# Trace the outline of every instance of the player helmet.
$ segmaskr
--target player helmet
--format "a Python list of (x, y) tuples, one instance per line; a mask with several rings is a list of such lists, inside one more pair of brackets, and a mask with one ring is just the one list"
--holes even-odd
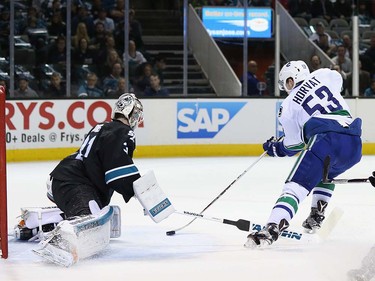
[(287, 89), (286, 84), (288, 78), (292, 78), (294, 80), (294, 84), (295, 86), (300, 82), (304, 81), (310, 73), (309, 69), (305, 62), (300, 60), (298, 61), (291, 61), (285, 64), (282, 68), (279, 73), (279, 82), (278, 80), (279, 88), (280, 90), (290, 92), (291, 90)]
[(124, 93), (119, 97), (114, 106), (112, 114), (112, 118), (114, 118), (116, 113), (120, 113), (121, 114), (128, 120), (130, 127), (134, 130), (137, 126), (137, 125), (143, 121), (143, 105), (135, 95), (131, 93)]

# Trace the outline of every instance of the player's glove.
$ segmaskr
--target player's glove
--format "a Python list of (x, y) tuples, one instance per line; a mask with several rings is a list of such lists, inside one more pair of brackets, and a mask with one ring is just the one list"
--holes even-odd
[(263, 147), (264, 151), (266, 151), (269, 156), (276, 157), (283, 157), (287, 154), (283, 154), (280, 148), (281, 145), (283, 148), (283, 144), (282, 142), (278, 142), (274, 137), (272, 137), (266, 141), (267, 142), (263, 143)]

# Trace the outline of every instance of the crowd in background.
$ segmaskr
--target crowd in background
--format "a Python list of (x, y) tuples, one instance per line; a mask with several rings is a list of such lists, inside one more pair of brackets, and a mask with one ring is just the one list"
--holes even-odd
[[(123, 92), (126, 84), (139, 96), (169, 96), (168, 88), (163, 87), (163, 71), (166, 66), (166, 58), (161, 55), (150, 55), (143, 41), (141, 21), (137, 20), (136, 10), (129, 9), (129, 39), (128, 52), (125, 53), (124, 0), (101, 0), (83, 1), (75, 0), (71, 2), (71, 46), (67, 46), (66, 21), (66, 0), (27, 0), (15, 2), (16, 10), (14, 26), (15, 42), (15, 98), (61, 98), (66, 96), (66, 48), (69, 47), (71, 52), (71, 97), (115, 98)], [(341, 94), (348, 96), (352, 95), (351, 87), (352, 79), (352, 39), (350, 34), (340, 34), (339, 38), (332, 38), (327, 31), (333, 19), (345, 19), (350, 27), (353, 10), (353, 0), (282, 0), (280, 1), (293, 17), (302, 17), (309, 22), (315, 18), (322, 19), (314, 24), (314, 32), (309, 38), (331, 57), (333, 64), (327, 67), (335, 68), (343, 75), (345, 88)], [(360, 56), (360, 96), (368, 96), (374, 93), (375, 69), (375, 34), (363, 44)], [(9, 1), (0, 6), (0, 83), (9, 83), (9, 76), (6, 75), (9, 68), (9, 44), (10, 18)], [(358, 0), (358, 9), (360, 24), (371, 29), (373, 23), (375, 33), (375, 1)], [(255, 56), (249, 61), (248, 74), (248, 95), (262, 95), (263, 85), (257, 75), (256, 63), (261, 59)], [(195, 0), (190, 2), (194, 5), (232, 6), (237, 7), (243, 6), (245, 0)], [(248, 2), (249, 7), (265, 6), (274, 7), (275, 0), (253, 0)], [(310, 63), (311, 70), (326, 66), (315, 63), (321, 59), (314, 54)], [(128, 82), (124, 78), (124, 61), (128, 61)], [(181, 9), (182, 1), (171, 1), (171, 7)]]
[[(71, 46), (67, 46), (66, 29), (66, 0), (46, 0), (44, 1), (20, 1), (16, 3), (14, 28), (15, 40), (15, 51), (16, 69), (14, 98), (58, 98), (65, 97), (66, 69), (67, 53), (65, 48), (70, 47), (71, 61), (71, 97), (116, 97), (124, 91), (126, 83), (124, 79), (124, 60), (128, 61), (129, 65), (128, 82), (130, 90), (139, 95), (169, 95), (168, 90), (162, 88), (162, 73), (166, 62), (163, 56), (150, 56), (145, 48), (142, 37), (142, 25), (136, 18), (136, 13), (134, 9), (129, 9), (129, 44), (127, 54), (124, 47), (125, 37), (124, 13), (125, 7), (124, 0), (71, 1)], [(9, 82), (6, 69), (9, 69), (9, 62), (5, 59), (9, 57), (10, 11), (9, 6), (2, 5), (0, 12), (0, 77), (2, 83)]]

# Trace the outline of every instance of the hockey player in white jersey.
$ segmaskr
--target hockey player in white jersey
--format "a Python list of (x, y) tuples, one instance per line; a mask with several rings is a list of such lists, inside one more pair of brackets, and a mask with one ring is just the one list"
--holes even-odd
[(248, 240), (245, 244), (246, 247), (254, 247), (271, 244), (277, 240), (282, 231), (289, 226), (289, 222), (294, 216), (298, 210), (299, 204), (312, 192), (312, 202), (310, 214), (303, 223), (305, 230), (311, 233), (320, 228), (324, 218), (324, 212), (335, 188), (334, 184), (322, 183), (325, 158), (330, 157), (328, 177), (333, 178), (346, 171), (360, 161), (362, 148), (361, 133), (361, 119), (352, 117), (348, 105), (340, 94), (343, 82), (341, 75), (336, 71), (325, 68), (310, 73), (307, 64), (302, 61), (291, 61), (284, 65), (279, 74), (279, 89), (286, 91), (288, 95), (280, 107), (278, 117), (284, 131), (284, 140), (276, 141), (272, 138), (264, 143), (263, 147), (269, 156), (276, 157), (292, 156), (300, 152), (295, 164), (283, 187), (281, 196), (277, 200), (271, 212), (265, 228), (261, 230), (248, 235)]

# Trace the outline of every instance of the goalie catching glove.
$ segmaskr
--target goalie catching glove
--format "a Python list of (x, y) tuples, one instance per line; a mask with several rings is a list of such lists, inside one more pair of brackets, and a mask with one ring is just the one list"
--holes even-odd
[(265, 150), (267, 154), (268, 155), (272, 157), (279, 157), (292, 156), (299, 152), (300, 151), (291, 150), (287, 149), (284, 145), (284, 142), (282, 141), (278, 141), (273, 137), (269, 138), (263, 145), (264, 152)]

